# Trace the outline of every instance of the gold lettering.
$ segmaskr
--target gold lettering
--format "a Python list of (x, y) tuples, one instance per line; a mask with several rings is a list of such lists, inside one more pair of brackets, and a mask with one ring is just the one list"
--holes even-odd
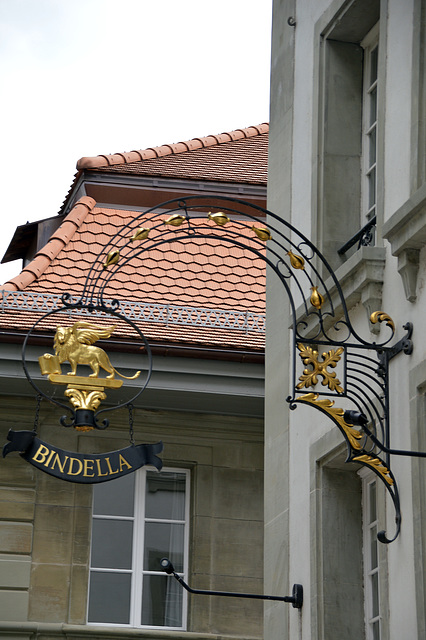
[(56, 462), (57, 463), (59, 471), (62, 473), (64, 473), (65, 466), (69, 456), (66, 455), (64, 460), (62, 464), (58, 453), (56, 453), (56, 455), (54, 459), (50, 468), (53, 470), (55, 466)]
[[(70, 458), (70, 461), (68, 470), (67, 475), (79, 475), (81, 472), (83, 468), (83, 464), (81, 460), (76, 458)], [(77, 462), (79, 466), (77, 471), (75, 472), (72, 471), (74, 461), (75, 462)]]
[(129, 469), (133, 468), (132, 467), (125, 459), (120, 453), (119, 455), (120, 469), (120, 473), (121, 473), (123, 469), (123, 465), (124, 465)]
[(111, 465), (109, 459), (109, 457), (107, 457), (106, 460), (109, 471), (109, 474), (112, 475), (118, 473), (118, 469), (114, 471), (112, 470)]
[[(94, 460), (90, 459), (84, 459), (84, 469), (83, 476), (88, 477), (94, 477), (94, 470), (93, 468)], [(92, 471), (91, 475), (90, 473), (89, 475), (88, 471)]]
[(49, 456), (44, 466), (48, 467), (53, 456), (56, 453), (55, 450), (52, 449), (50, 452)]
[[(47, 455), (50, 451), (49, 449), (42, 444), (41, 443), (38, 450), (32, 459), (36, 462), (44, 463), (46, 459)], [(39, 459), (38, 456), (42, 456)]]
[(100, 459), (96, 459), (98, 474), (98, 476), (105, 476), (109, 474), (107, 473), (103, 473), (101, 472)]

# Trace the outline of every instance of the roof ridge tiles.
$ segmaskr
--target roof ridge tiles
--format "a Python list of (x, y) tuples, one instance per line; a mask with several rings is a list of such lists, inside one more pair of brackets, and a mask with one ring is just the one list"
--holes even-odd
[(1, 288), (2, 290), (13, 291), (22, 291), (38, 279), (63, 248), (71, 239), (75, 232), (80, 226), (85, 219), (88, 213), (92, 211), (97, 202), (92, 198), (87, 196), (82, 196), (78, 201), (59, 227), (52, 235), (49, 240), (36, 254), (32, 261), (15, 277), (7, 281)]
[(130, 152), (126, 152), (104, 155), (100, 155), (93, 157), (83, 157), (78, 160), (77, 165), (77, 170), (98, 168), (106, 166), (125, 164), (162, 157), (168, 155), (173, 155), (192, 150), (209, 147), (246, 138), (255, 137), (269, 132), (269, 123), (262, 123), (262, 124), (214, 135), (209, 135), (205, 137), (194, 138), (190, 140), (153, 147), (142, 150), (134, 150)]

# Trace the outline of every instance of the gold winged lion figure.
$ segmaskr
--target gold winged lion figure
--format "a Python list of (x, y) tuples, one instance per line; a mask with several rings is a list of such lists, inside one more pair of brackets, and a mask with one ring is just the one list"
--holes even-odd
[(121, 374), (113, 367), (106, 352), (101, 348), (93, 345), (97, 340), (109, 338), (115, 330), (116, 326), (108, 327), (101, 327), (82, 321), (78, 321), (70, 327), (58, 326), (54, 338), (54, 348), (60, 364), (68, 361), (71, 366), (71, 371), (66, 375), (76, 375), (77, 364), (88, 365), (92, 368), (93, 372), (89, 377), (99, 377), (100, 367), (108, 373), (107, 378), (112, 380), (116, 374), (123, 378), (130, 380), (137, 378), (140, 374), (139, 370), (132, 377), (128, 377)]

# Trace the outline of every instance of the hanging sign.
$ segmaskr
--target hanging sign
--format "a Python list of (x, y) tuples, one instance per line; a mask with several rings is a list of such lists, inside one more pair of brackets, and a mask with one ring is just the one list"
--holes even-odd
[[(130, 377), (123, 375), (111, 363), (109, 357), (103, 349), (93, 344), (98, 340), (109, 338), (117, 326), (100, 326), (81, 320), (67, 326), (57, 326), (53, 342), (55, 353), (46, 353), (38, 358), (42, 375), (48, 377), (50, 384), (66, 386), (64, 395), (71, 404), (71, 419), (68, 423), (65, 415), (59, 420), (64, 427), (72, 427), (80, 433), (108, 427), (109, 421), (105, 419), (100, 423), (97, 419), (97, 410), (101, 402), (106, 399), (105, 389), (115, 391), (121, 388), (123, 381), (116, 379), (116, 375), (123, 379), (134, 380), (140, 376), (141, 371), (137, 371)], [(3, 448), (3, 457), (14, 451), (20, 453), (21, 457), (35, 467), (52, 476), (69, 482), (91, 484), (112, 480), (133, 472), (145, 465), (150, 465), (161, 471), (163, 461), (156, 455), (163, 450), (163, 443), (134, 445), (133, 440), (133, 406), (131, 401), (119, 406), (129, 406), (129, 422), (131, 446), (112, 452), (85, 454), (67, 451), (46, 442), (37, 437), (38, 412), (42, 395), (60, 406), (64, 405), (43, 393), (33, 381), (27, 369), (23, 357), (24, 369), (28, 379), (40, 394), (33, 431), (18, 431), (10, 430), (7, 437), (8, 442)], [(77, 368), (81, 365), (89, 367), (92, 372), (84, 376), (77, 374)], [(65, 361), (69, 363), (71, 370), (63, 373), (60, 367)], [(151, 364), (146, 381), (135, 397), (144, 389), (150, 377)], [(44, 318), (54, 313), (49, 311)], [(149, 346), (144, 342), (149, 354)]]
[(16, 431), (10, 430), (7, 437), (9, 441), (3, 448), (3, 457), (14, 451), (20, 452), (21, 457), (34, 466), (48, 474), (69, 482), (91, 484), (103, 482), (126, 475), (135, 471), (145, 465), (151, 465), (161, 471), (162, 465), (162, 460), (156, 456), (163, 450), (163, 443), (132, 445), (120, 450), (99, 454), (83, 454), (75, 452), (66, 451), (41, 440), (31, 431)]

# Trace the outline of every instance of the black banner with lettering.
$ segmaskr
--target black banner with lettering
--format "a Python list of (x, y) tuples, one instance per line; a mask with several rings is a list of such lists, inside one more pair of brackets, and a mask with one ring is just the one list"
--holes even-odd
[(84, 454), (66, 451), (40, 440), (32, 431), (16, 431), (10, 430), (7, 437), (8, 442), (3, 448), (3, 457), (14, 451), (18, 451), (23, 458), (37, 468), (53, 476), (70, 482), (91, 484), (108, 481), (133, 472), (145, 465), (151, 465), (161, 471), (163, 461), (155, 455), (163, 451), (163, 443), (132, 445), (120, 450), (99, 454)]

